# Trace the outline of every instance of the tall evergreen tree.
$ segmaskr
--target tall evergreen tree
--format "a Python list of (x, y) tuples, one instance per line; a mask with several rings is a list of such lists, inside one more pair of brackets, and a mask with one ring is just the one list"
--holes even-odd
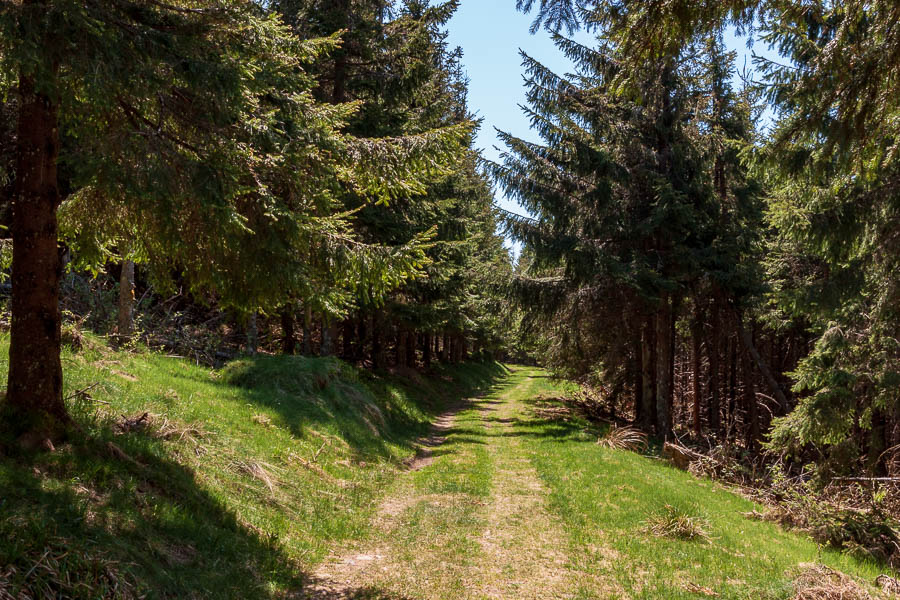
[[(134, 230), (139, 249), (161, 272), (169, 265), (184, 270), (193, 284), (217, 290), (226, 304), (251, 308), (277, 306), (282, 295), (308, 286), (309, 268), (345, 255), (353, 268), (341, 271), (340, 279), (364, 280), (379, 293), (395, 285), (422, 262), (421, 247), (404, 253), (388, 248), (355, 255), (359, 243), (334, 201), (335, 189), (351, 189), (361, 196), (385, 200), (423, 190), (422, 180), (444, 171), (466, 133), (467, 125), (391, 140), (359, 140), (341, 132), (356, 108), (352, 104), (328, 105), (316, 102), (310, 93), (316, 82), (303, 66), (336, 46), (335, 39), (301, 41), (253, 1), (221, 0), (198, 8), (189, 3), (78, 2), (31, 0), (0, 7), (0, 51), (4, 73), (17, 79), (18, 124), (12, 219), (12, 324), (9, 385), (5, 406), (18, 429), (49, 438), (61, 436), (68, 419), (62, 397), (62, 376), (59, 358), (59, 262), (57, 210), (62, 200), (58, 164), (66, 165), (66, 188), (82, 222), (100, 224), (83, 230), (98, 232), (112, 213), (126, 235)], [(384, 271), (397, 257), (403, 260), (400, 269)]]

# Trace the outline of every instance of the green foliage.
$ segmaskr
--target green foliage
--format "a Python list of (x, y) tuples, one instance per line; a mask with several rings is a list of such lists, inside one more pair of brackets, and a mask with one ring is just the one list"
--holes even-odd
[[(677, 46), (661, 46), (639, 59), (632, 55), (631, 37), (649, 9), (643, 4), (622, 8), (616, 3), (594, 2), (578, 16), (598, 35), (591, 48), (556, 33), (553, 39), (577, 70), (571, 75), (557, 75), (529, 56), (522, 56), (529, 90), (527, 113), (543, 141), (537, 145), (504, 133), (508, 152), (492, 170), (505, 189), (536, 217), (505, 215), (507, 231), (526, 245), (526, 260), (512, 288), (513, 294), (528, 309), (525, 324), (528, 335), (538, 332), (547, 339), (543, 351), (547, 365), (567, 376), (589, 379), (605, 388), (613, 398), (622, 394), (640, 360), (640, 343), (644, 319), (666, 303), (676, 308), (693, 296), (695, 314), (700, 313), (710, 297), (729, 296), (740, 306), (761, 289), (759, 268), (761, 207), (759, 188), (740, 163), (739, 152), (749, 142), (751, 99), (735, 92), (729, 83), (735, 55), (724, 50), (720, 34), (680, 39)], [(550, 2), (542, 3), (538, 20), (554, 19)]]
[(301, 39), (275, 14), (244, 0), (221, 0), (197, 10), (186, 3), (12, 3), (0, 11), (0, 51), (4, 72), (37, 77), (39, 86), (58, 102), (61, 112), (65, 185), (72, 192), (62, 210), (64, 238), (75, 253), (75, 268), (97, 268), (109, 259), (127, 257), (145, 264), (159, 287), (164, 287), (174, 272), (184, 276), (199, 296), (213, 292), (221, 304), (247, 310), (273, 310), (292, 297), (310, 298), (340, 314), (361, 289), (375, 303), (403, 282), (421, 275), (429, 236), (427, 228), (389, 246), (365, 243), (354, 233), (353, 215), (342, 208), (338, 196), (348, 189), (365, 204), (424, 194), (427, 181), (446, 175), (468, 142), (471, 125), (464, 121), (421, 129), (410, 135), (367, 139), (345, 132), (361, 105), (357, 103), (328, 104), (317, 100), (315, 64), (341, 48), (338, 36)]
[[(471, 148), (473, 135), (465, 97), (467, 84), (460, 65), (461, 51), (448, 49), (445, 28), (459, 2), (406, 1), (388, 4), (371, 0), (354, 0), (341, 4), (311, 1), (277, 3), (277, 7), (303, 36), (340, 35), (343, 45), (312, 67), (322, 83), (314, 93), (325, 102), (353, 101), (359, 108), (347, 122), (347, 130), (360, 139), (379, 137), (384, 141), (357, 146), (352, 152), (361, 180), (389, 189), (381, 198), (386, 207), (366, 203), (366, 185), (343, 189), (335, 198), (354, 215), (353, 231), (360, 242), (376, 247), (392, 247), (427, 234), (421, 271), (391, 293), (378, 294), (365, 279), (349, 300), (357, 310), (347, 315), (322, 306), (329, 315), (365, 319), (378, 311), (378, 320), (416, 331), (467, 333), (486, 346), (500, 347), (505, 325), (498, 317), (496, 288), (511, 268), (491, 211), (492, 195), (486, 176), (478, 170), (476, 153), (459, 147)], [(402, 185), (393, 172), (394, 159), (383, 152), (389, 142), (408, 150), (404, 158), (427, 174), (412, 185)], [(417, 154), (419, 145), (444, 132), (454, 132), (465, 138), (459, 145), (447, 149), (445, 163), (435, 163), (428, 152)]]

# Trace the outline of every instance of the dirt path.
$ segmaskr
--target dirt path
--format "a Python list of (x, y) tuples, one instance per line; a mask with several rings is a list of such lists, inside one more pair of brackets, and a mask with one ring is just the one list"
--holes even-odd
[[(392, 550), (386, 544), (367, 549), (357, 546), (346, 549), (341, 553), (333, 555), (314, 572), (301, 597), (310, 600), (337, 600), (393, 598), (387, 595), (378, 593), (365, 582), (373, 577), (372, 570), (379, 568)], [(433, 463), (435, 450), (446, 442), (448, 433), (452, 428), (457, 413), (465, 408), (465, 403), (451, 409), (436, 419), (429, 436), (418, 441), (416, 454), (404, 464), (412, 472), (422, 470)], [(377, 530), (384, 535), (390, 535), (397, 525), (396, 520), (413, 504), (426, 499), (407, 494), (391, 494), (376, 509)]]
[(521, 440), (513, 431), (513, 425), (522, 414), (523, 408), (519, 403), (508, 400), (486, 411), (485, 417), (494, 439), (500, 447), (495, 450), (495, 473), (493, 493), (485, 512), (487, 525), (479, 540), (484, 556), (473, 597), (482, 598), (562, 599), (572, 597), (572, 574), (567, 567), (567, 556), (563, 551), (566, 541), (560, 525), (545, 507), (547, 492), (521, 444)]
[(386, 600), (440, 599), (560, 599), (573, 597), (579, 577), (567, 562), (565, 534), (558, 519), (547, 510), (547, 492), (533, 466), (515, 424), (528, 417), (525, 406), (517, 399), (530, 380), (524, 377), (486, 398), (473, 400), (471, 406), (442, 416), (410, 466), (412, 472), (404, 475), (377, 511), (376, 534), (371, 540), (339, 550), (317, 570), (303, 597), (313, 600), (377, 599)]

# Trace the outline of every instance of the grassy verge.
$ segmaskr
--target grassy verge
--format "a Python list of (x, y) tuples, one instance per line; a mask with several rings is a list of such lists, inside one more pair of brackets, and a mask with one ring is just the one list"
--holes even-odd
[[(566, 523), (572, 560), (580, 572), (593, 573), (615, 583), (609, 598), (687, 599), (709, 596), (737, 599), (766, 599), (789, 598), (794, 594), (791, 583), (800, 564), (818, 562), (873, 583), (880, 571), (878, 566), (821, 548), (805, 537), (784, 531), (776, 525), (750, 520), (744, 514), (760, 507), (713, 482), (696, 479), (657, 460), (633, 453), (606, 449), (596, 444), (597, 435), (586, 422), (575, 418), (549, 419), (534, 412), (537, 397), (554, 392), (554, 383), (537, 370), (517, 370), (513, 379), (535, 376), (528, 385), (519, 388), (514, 399), (532, 407), (517, 425), (530, 449), (533, 462), (550, 492), (552, 507)], [(672, 513), (702, 525), (708, 537), (686, 540), (653, 535), (652, 525)], [(593, 598), (598, 596), (583, 588), (578, 597)]]
[[(431, 421), (447, 407), (489, 385), (502, 371), (497, 365), (467, 365), (445, 369), (426, 379), (382, 376), (359, 371), (333, 359), (262, 357), (235, 362), (221, 371), (211, 371), (182, 359), (147, 353), (117, 353), (88, 338), (85, 349), (64, 353), (66, 393), (82, 433), (53, 453), (22, 455), (12, 443), (0, 444), (0, 587), (15, 597), (25, 588), (33, 597), (272, 598), (299, 588), (307, 573), (337, 542), (365, 535), (382, 490), (397, 476), (399, 462), (412, 454), (414, 441), (428, 431)], [(8, 340), (0, 338), (0, 357), (6, 358)], [(122, 432), (123, 414), (134, 422)], [(0, 364), (0, 377), (6, 378), (5, 359)]]

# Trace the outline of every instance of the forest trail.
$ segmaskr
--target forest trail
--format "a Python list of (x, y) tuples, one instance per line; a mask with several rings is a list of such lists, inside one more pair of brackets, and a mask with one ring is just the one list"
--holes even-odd
[(535, 418), (525, 401), (532, 376), (514, 373), (488, 395), (471, 400), (469, 404), (441, 417), (410, 469), (378, 508), (375, 538), (338, 550), (316, 571), (304, 595), (311, 600), (337, 600), (362, 598), (397, 600), (452, 598), (529, 599), (572, 598), (578, 582), (583, 586), (586, 578), (573, 571), (566, 550), (567, 542), (562, 522), (548, 508), (548, 492), (536, 471), (517, 425)]
[[(808, 538), (747, 517), (765, 509), (723, 486), (672, 468), (666, 463), (638, 453), (607, 449), (596, 443), (601, 432), (558, 400), (569, 389), (539, 369), (511, 367), (507, 375), (486, 393), (441, 417), (408, 471), (400, 475), (381, 500), (367, 534), (332, 549), (329, 557), (312, 571), (300, 596), (309, 600), (428, 600), (661, 599), (684, 600), (702, 598), (786, 600), (794, 597), (794, 579), (814, 562), (856, 576), (860, 582), (874, 582), (878, 567), (837, 552), (824, 551)], [(674, 507), (699, 523), (709, 537), (692, 541), (648, 532), (648, 523)]]

